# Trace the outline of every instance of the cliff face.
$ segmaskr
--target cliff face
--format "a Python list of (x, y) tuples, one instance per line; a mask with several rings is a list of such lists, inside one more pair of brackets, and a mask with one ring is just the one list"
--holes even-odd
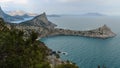
[(15, 27), (15, 28), (25, 31), (25, 34), (26, 36), (30, 34), (29, 33), (32, 31), (36, 31), (35, 32), (39, 33), (39, 38), (51, 36), (62, 35), (66, 35), (81, 36), (91, 37), (102, 38), (108, 38), (116, 36), (116, 34), (112, 32), (110, 28), (105, 25), (99, 28), (91, 30), (85, 31), (80, 31), (70, 30), (64, 29), (54, 28), (56, 25), (48, 21), (48, 20), (45, 13), (42, 14), (38, 16), (37, 16), (31, 20), (23, 22), (19, 24), (14, 25)]
[(7, 14), (3, 11), (1, 7), (0, 8), (0, 17), (2, 18), (7, 22), (19, 20), (23, 20), (23, 18), (19, 17), (17, 17), (11, 16)]
[(37, 16), (31, 20), (20, 23), (20, 25), (33, 26), (39, 27), (48, 28), (50, 29), (55, 27), (56, 25), (50, 22), (50, 20), (49, 22), (45, 13), (42, 14)]
[(96, 29), (85, 31), (78, 31), (72, 30), (60, 29), (56, 28), (58, 29), (48, 30), (48, 33), (44, 34), (45, 35), (40, 37), (52, 36), (61, 35), (66, 35), (79, 36), (91, 37), (98, 38), (108, 38), (116, 36), (116, 34), (112, 32), (110, 28), (105, 25), (101, 27)]
[(96, 37), (94, 36), (104, 38), (110, 37), (114, 37), (116, 34), (112, 32), (110, 28), (106, 25), (103, 26), (99, 28), (94, 30), (90, 30), (89, 33), (91, 32), (90, 38), (91, 37)]

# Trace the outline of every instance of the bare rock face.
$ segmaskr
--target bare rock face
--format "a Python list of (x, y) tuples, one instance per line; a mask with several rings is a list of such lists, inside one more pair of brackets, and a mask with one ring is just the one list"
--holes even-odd
[(57, 28), (53, 30), (49, 30), (48, 34), (45, 35), (47, 36), (51, 36), (62, 35), (66, 35), (79, 36), (91, 37), (96, 38), (103, 38), (104, 39), (116, 36), (116, 34), (112, 32), (110, 28), (105, 25), (96, 29), (85, 31), (77, 31), (73, 30), (59, 29)]
[(105, 25), (101, 27), (93, 30), (85, 31), (86, 32), (87, 32), (86, 36), (94, 37), (103, 38), (107, 38), (116, 36), (116, 34), (112, 32), (110, 28), (106, 25)]
[(35, 32), (39, 33), (39, 36), (40, 38), (45, 37), (52, 36), (61, 35), (65, 35), (80, 36), (90, 37), (97, 38), (105, 38), (103, 39), (112, 37), (116, 36), (116, 34), (112, 32), (110, 28), (109, 27), (105, 25), (101, 27), (95, 29), (84, 31), (78, 31), (74, 30), (64, 29), (54, 28), (56, 25), (50, 22), (50, 20), (49, 22), (45, 13), (42, 14), (35, 17), (31, 20), (26, 21), (16, 25), (15, 26), (17, 29), (21, 29), (25, 31), (26, 33), (26, 37), (29, 33), (29, 32), (34, 30)]
[(99, 31), (103, 33), (103, 37), (108, 37), (106, 36), (112, 37), (116, 35), (116, 34), (112, 32), (110, 28), (105, 25), (103, 27), (99, 28)]
[(42, 14), (37, 16), (31, 20), (20, 23), (20, 25), (33, 26), (41, 27), (50, 28), (54, 28), (56, 25), (50, 22), (50, 20), (49, 22), (45, 13)]

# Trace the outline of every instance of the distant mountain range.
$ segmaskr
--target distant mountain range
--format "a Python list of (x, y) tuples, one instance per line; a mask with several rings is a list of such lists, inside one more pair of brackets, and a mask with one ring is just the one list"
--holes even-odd
[[(28, 13), (24, 11), (19, 10), (13, 11), (7, 11), (7, 13), (4, 12), (0, 6), (0, 17), (4, 19), (6, 22), (17, 21), (24, 20), (24, 18), (26, 18), (38, 16), (38, 14), (32, 13)], [(88, 13), (80, 15), (81, 16), (106, 16), (106, 15), (99, 13)], [(53, 14), (51, 15), (47, 15), (47, 17), (61, 17), (62, 15)], [(70, 14), (70, 16), (71, 16), (71, 15)], [(72, 14), (72, 16), (73, 16), (73, 15)]]
[(14, 11), (7, 11), (7, 15), (8, 14), (12, 16), (27, 16), (25, 15), (31, 16), (35, 16), (40, 15), (35, 13), (30, 13), (20, 10), (16, 10)]
[(29, 13), (22, 11), (17, 10), (15, 11), (8, 11), (5, 13), (0, 6), (0, 17), (4, 19), (6, 22), (17, 21), (24, 20), (24, 18), (28, 18), (37, 16), (38, 14), (33, 13)]
[(0, 8), (0, 17), (2, 18), (7, 22), (20, 20), (23, 20), (25, 18), (13, 16), (7, 14), (3, 11), (1, 7)]
[(55, 14), (51, 14), (53, 15), (47, 15), (47, 17), (60, 17), (62, 16)]
[(106, 15), (99, 13), (86, 13), (81, 16), (106, 16)]
[[(105, 25), (99, 28), (91, 30), (83, 31), (79, 31), (66, 29), (54, 28), (58, 25), (56, 25), (48, 20), (46, 14), (44, 13), (42, 14), (41, 14), (35, 17), (31, 20), (25, 21), (21, 23), (15, 25), (14, 23), (13, 26), (14, 26), (18, 29), (23, 30), (25, 31), (25, 35), (28, 36), (29, 36), (30, 32), (33, 31), (37, 32), (39, 34), (39, 38), (38, 39), (45, 37), (55, 36), (62, 35), (66, 35), (70, 36), (68, 35), (75, 36), (83, 36), (87, 37), (100, 38), (104, 39), (116, 36), (116, 34), (112, 32), (110, 28), (109, 27)], [(11, 24), (7, 23), (10, 25), (13, 25)]]

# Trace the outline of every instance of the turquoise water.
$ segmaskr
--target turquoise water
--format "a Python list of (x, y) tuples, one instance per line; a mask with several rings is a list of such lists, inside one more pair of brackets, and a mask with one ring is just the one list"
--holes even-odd
[(117, 36), (113, 38), (105, 39), (101, 39), (91, 38), (75, 36), (62, 36), (50, 37), (41, 39), (48, 47), (54, 50), (59, 51), (67, 52), (69, 54), (67, 55), (61, 55), (61, 58), (64, 60), (70, 60), (74, 62), (81, 68), (97, 68), (98, 64), (99, 65), (103, 66), (104, 65), (108, 68), (120, 68), (120, 29), (120, 17), (114, 16), (113, 18), (112, 16), (110, 17), (106, 16), (102, 17), (89, 17), (71, 16), (61, 16), (63, 17), (49, 18), (49, 20), (58, 25), (58, 28), (70, 29), (75, 30), (84, 30), (93, 29), (101, 26), (105, 24), (107, 24), (112, 30), (114, 32), (118, 35)]

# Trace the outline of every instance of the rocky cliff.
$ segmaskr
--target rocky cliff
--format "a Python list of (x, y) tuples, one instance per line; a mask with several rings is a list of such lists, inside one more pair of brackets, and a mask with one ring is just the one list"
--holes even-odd
[(116, 34), (112, 32), (110, 28), (109, 27), (105, 25), (101, 27), (91, 30), (85, 31), (79, 31), (64, 29), (54, 28), (56, 25), (48, 21), (48, 20), (45, 13), (42, 14), (38, 16), (37, 16), (31, 20), (26, 21), (19, 24), (15, 24), (15, 26), (14, 24), (15, 28), (25, 31), (25, 34), (26, 36), (30, 34), (29, 33), (32, 31), (36, 31), (35, 32), (39, 33), (39, 38), (51, 36), (62, 35), (66, 35), (81, 36), (89, 37), (100, 38), (108, 38), (116, 36)]
[(116, 36), (116, 34), (112, 32), (110, 28), (107, 26), (105, 25), (103, 26), (96, 29), (91, 30), (93, 29), (86, 31), (77, 31), (73, 30), (59, 29), (49, 30), (49, 34), (48, 32), (47, 36), (63, 35), (67, 35), (80, 36), (90, 37), (99, 38), (108, 38)]
[(49, 21), (48, 21), (47, 17), (45, 13), (42, 14), (37, 16), (31, 20), (20, 23), (19, 25), (24, 26), (22, 25), (30, 26), (34, 26), (39, 27), (47, 28), (51, 29), (49, 28), (54, 28), (56, 25)]

